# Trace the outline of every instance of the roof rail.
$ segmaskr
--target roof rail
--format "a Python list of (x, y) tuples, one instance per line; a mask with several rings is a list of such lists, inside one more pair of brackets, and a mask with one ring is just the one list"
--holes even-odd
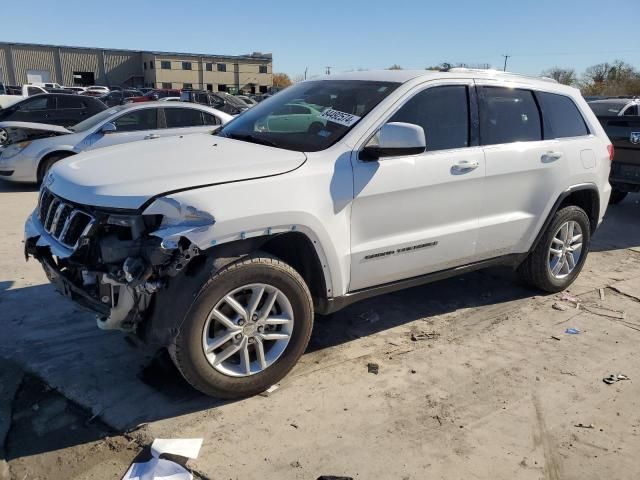
[(488, 75), (511, 77), (518, 77), (527, 78), (545, 81), (553, 83), (559, 83), (554, 79), (549, 77), (541, 76), (529, 75), (511, 72), (501, 71), (493, 69), (475, 69), (459, 67), (455, 67), (447, 69), (441, 71), (444, 71), (462, 73), (478, 73)]

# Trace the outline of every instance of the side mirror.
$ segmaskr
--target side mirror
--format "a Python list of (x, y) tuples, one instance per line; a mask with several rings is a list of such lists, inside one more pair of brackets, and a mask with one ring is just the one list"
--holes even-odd
[(109, 123), (104, 124), (100, 130), (101, 134), (108, 134), (113, 133), (117, 131), (117, 128), (115, 124), (111, 122), (107, 122)]
[(391, 122), (382, 126), (379, 130), (363, 149), (364, 160), (371, 159), (377, 159), (383, 157), (413, 155), (423, 153), (426, 149), (425, 133), (423, 127), (413, 124), (398, 122)]

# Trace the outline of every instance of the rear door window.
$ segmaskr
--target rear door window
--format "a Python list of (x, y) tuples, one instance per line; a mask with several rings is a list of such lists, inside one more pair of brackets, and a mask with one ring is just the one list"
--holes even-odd
[(207, 125), (219, 125), (222, 123), (221, 122), (219, 118), (211, 114), (204, 112), (202, 112), (204, 120), (204, 124)]
[(29, 112), (50, 109), (52, 103), (46, 94), (42, 96), (22, 102), (17, 109), (19, 111)]
[(502, 87), (483, 86), (479, 87), (480, 95), (480, 136), (482, 145), (490, 145), (526, 141), (537, 141), (542, 139), (542, 127), (540, 114), (532, 91), (528, 90)]
[(57, 102), (57, 109), (81, 109), (86, 108), (86, 105), (82, 98), (74, 96), (65, 96), (61, 97), (58, 97)]
[(535, 92), (540, 106), (544, 120), (544, 139), (564, 138), (589, 135), (589, 131), (583, 118), (580, 112), (572, 99), (566, 96), (562, 95), (543, 92)]
[(201, 111), (197, 109), (179, 108), (166, 108), (164, 109), (166, 124), (166, 128), (176, 128), (200, 126), (204, 125)]
[(389, 122), (403, 122), (418, 125), (424, 129), (427, 147), (427, 151), (462, 148), (469, 146), (470, 137), (469, 120), (469, 107), (467, 86), (461, 85), (449, 85), (429, 88), (418, 93), (413, 97), (394, 114)]
[(125, 132), (157, 129), (157, 109), (153, 108), (146, 108), (125, 114), (119, 117), (113, 122), (116, 126), (118, 132)]

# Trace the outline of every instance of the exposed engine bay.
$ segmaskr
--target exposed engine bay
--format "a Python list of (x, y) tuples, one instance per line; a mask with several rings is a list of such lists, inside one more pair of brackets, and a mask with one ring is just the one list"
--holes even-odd
[(63, 127), (53, 125), (25, 122), (16, 122), (11, 121), (7, 122), (0, 122), (0, 146), (7, 146), (11, 144), (16, 143), (69, 134), (71, 131)]
[(33, 256), (41, 262), (49, 279), (62, 293), (98, 314), (97, 325), (104, 329), (118, 329), (133, 332), (145, 318), (154, 294), (165, 287), (167, 280), (180, 272), (195, 258), (201, 254), (201, 250), (184, 237), (180, 237), (176, 240), (153, 235), (161, 226), (163, 215), (144, 215), (137, 213), (101, 210), (73, 204), (56, 196), (43, 187), (37, 209), (27, 222), (27, 235), (24, 254)]

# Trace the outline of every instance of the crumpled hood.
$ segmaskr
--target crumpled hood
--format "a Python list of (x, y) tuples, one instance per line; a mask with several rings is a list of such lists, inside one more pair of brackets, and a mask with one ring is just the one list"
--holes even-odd
[(51, 171), (44, 183), (54, 193), (70, 201), (86, 205), (115, 208), (138, 209), (150, 198), (172, 191), (276, 175), (296, 169), (306, 161), (305, 153), (286, 150), (205, 134), (193, 134), (180, 137), (169, 137), (151, 140), (146, 140), (85, 152), (58, 162)]
[(44, 131), (48, 131), (61, 134), (68, 134), (75, 133), (70, 130), (64, 127), (56, 125), (39, 123), (29, 122), (9, 121), (0, 122), (0, 128), (9, 128), (31, 130)]

